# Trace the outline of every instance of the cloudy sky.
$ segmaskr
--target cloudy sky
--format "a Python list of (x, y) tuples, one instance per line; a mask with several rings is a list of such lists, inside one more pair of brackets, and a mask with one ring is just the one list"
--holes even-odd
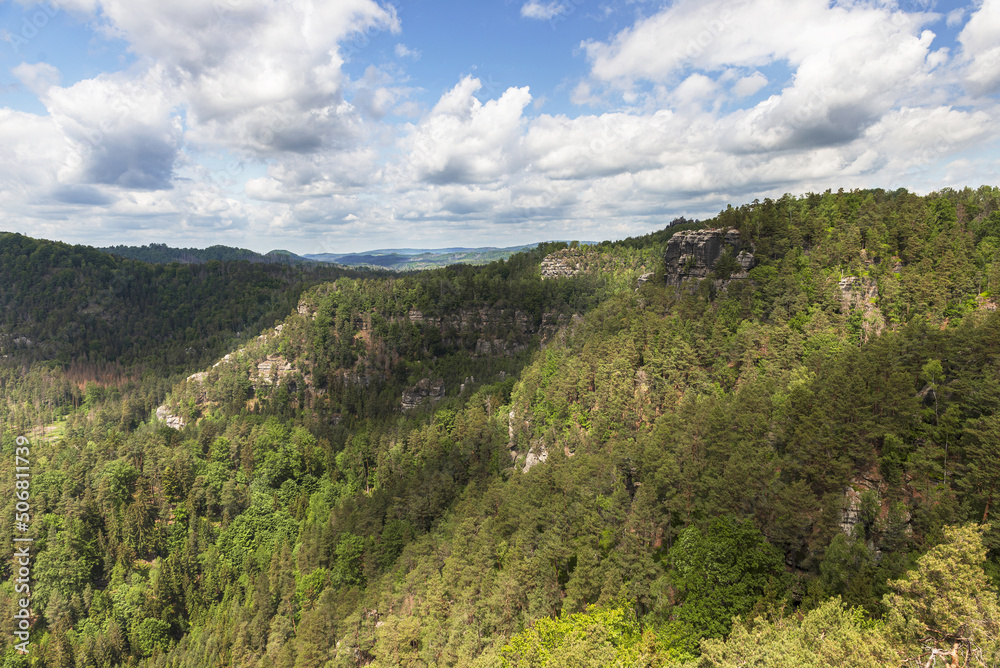
[(658, 228), (676, 216), (705, 217), (758, 197), (856, 187), (907, 188), (916, 192), (1000, 183), (1000, 2), (761, 0), (60, 0), (45, 3), (0, 1), (0, 229), (91, 245), (163, 243), (178, 246), (236, 245), (260, 251), (341, 252), (387, 247), (504, 246), (548, 239), (616, 239)]

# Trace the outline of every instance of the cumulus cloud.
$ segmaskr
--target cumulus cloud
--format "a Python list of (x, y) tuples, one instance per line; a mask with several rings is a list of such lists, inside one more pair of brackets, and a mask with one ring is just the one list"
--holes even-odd
[[(365, 117), (379, 118), (407, 92), (370, 77), (357, 87), (340, 70), (377, 31), (399, 32), (399, 22), (392, 7), (371, 0), (315, 1), (276, 3), (265, 0), (154, 3), (125, 0), (70, 0), (59, 7), (89, 15), (90, 23), (106, 36), (124, 40), (138, 60), (132, 68), (59, 87), (59, 70), (45, 63), (19, 65), (13, 72), (48, 109), (48, 118), (9, 113), (0, 123), (43, 131), (53, 150), (42, 154), (35, 136), (33, 156), (21, 140), (9, 145), (22, 169), (18, 179), (30, 178), (38, 200), (46, 198), (79, 212), (97, 206), (118, 220), (132, 220), (138, 230), (145, 215), (172, 220), (190, 230), (204, 230), (236, 220), (249, 224), (255, 218), (224, 191), (233, 184), (192, 191), (192, 183), (217, 183), (219, 175), (191, 165), (190, 151), (234, 162), (268, 160), (267, 182), (285, 198), (321, 196), (367, 182), (375, 150)], [(252, 177), (248, 193), (273, 201)], [(350, 87), (363, 108), (346, 101), (345, 91)], [(275, 215), (264, 203), (262, 219)], [(241, 169), (229, 176), (240, 179)]]
[(520, 13), (522, 17), (540, 20), (549, 20), (566, 12), (566, 7), (561, 1), (557, 0), (549, 2), (540, 2), (537, 0), (530, 0), (521, 7)]
[(58, 69), (49, 63), (40, 63), (34, 64), (22, 63), (10, 70), (27, 88), (40, 97), (45, 95), (48, 89), (59, 84), (60, 76)]
[(963, 54), (968, 62), (965, 74), (971, 90), (977, 94), (990, 94), (1000, 89), (1000, 0), (983, 0), (982, 4), (972, 15), (961, 32), (958, 38), (963, 48)]
[[(805, 149), (846, 143), (855, 139), (890, 110), (919, 99), (931, 103), (932, 73), (947, 55), (932, 50), (934, 34), (921, 28), (932, 20), (932, 15), (894, 10), (889, 7), (864, 4), (830, 4), (823, 0), (750, 0), (736, 5), (718, 0), (702, 4), (683, 0), (602, 42), (585, 42), (593, 81), (628, 91), (643, 81), (670, 88), (677, 104), (684, 104), (713, 92), (711, 81), (722, 82), (734, 68), (754, 68), (783, 63), (794, 73), (782, 92), (718, 122), (723, 144), (735, 151)], [(731, 90), (738, 98), (755, 94), (768, 83), (759, 71), (737, 81)]]
[(761, 72), (755, 72), (748, 76), (740, 78), (733, 86), (733, 92), (738, 97), (745, 97), (753, 95), (767, 85), (768, 81), (766, 77)]
[[(29, 220), (37, 233), (66, 239), (66, 219), (111, 243), (162, 241), (162, 229), (185, 243), (226, 243), (334, 250), (375, 237), (422, 245), (477, 239), (605, 238), (640, 233), (678, 214), (701, 216), (748, 198), (841, 187), (877, 185), (938, 188), (964, 173), (994, 178), (1000, 165), (974, 152), (997, 137), (998, 108), (990, 95), (1000, 85), (998, 0), (985, 0), (967, 14), (949, 14), (948, 25), (964, 24), (956, 54), (937, 48), (929, 27), (940, 18), (879, 3), (815, 0), (748, 0), (744, 2), (677, 0), (602, 40), (582, 43), (586, 75), (563, 81), (572, 103), (589, 106), (558, 114), (543, 114), (528, 88), (465, 75), (435, 101), (423, 106), (400, 61), (420, 58), (420, 51), (398, 41), (389, 60), (350, 78), (344, 64), (370, 57), (367, 44), (376, 31), (399, 32), (402, 26), (391, 5), (368, 1), (274, 3), (267, 0), (155, 3), (118, 0), (72, 0), (105, 34), (124, 39), (137, 58), (132, 68), (62, 86), (57, 68), (43, 63), (19, 65), (13, 73), (49, 110), (45, 117), (0, 108), (0, 204), (12, 219)], [(530, 0), (520, 5), (523, 18), (552, 19), (568, 11), (569, 3)], [(406, 113), (409, 123), (390, 121)]]
[(443, 95), (427, 116), (415, 125), (410, 125), (402, 145), (408, 157), (404, 168), (414, 180), (430, 183), (477, 183), (493, 180), (518, 168), (517, 149), (524, 122), (522, 111), (532, 100), (527, 88), (509, 88), (497, 99), (482, 103), (474, 95), (483, 86), (478, 78), (466, 76), (459, 84)]
[(412, 49), (401, 43), (397, 43), (394, 49), (396, 56), (400, 58), (409, 58), (418, 61), (422, 54), (420, 50), (416, 49)]
[(65, 135), (71, 147), (70, 162), (60, 176), (68, 182), (119, 186), (126, 189), (171, 189), (174, 165), (182, 142), (182, 125), (173, 109), (176, 101), (175, 92), (162, 68), (152, 68), (141, 77), (132, 78), (124, 74), (105, 75), (81, 81), (68, 88), (50, 87), (42, 98), (56, 124)]
[(130, 0), (100, 0), (95, 11), (104, 34), (124, 39), (138, 56), (154, 63), (170, 80), (186, 107), (187, 139), (199, 145), (239, 151), (264, 158), (287, 153), (304, 153), (356, 143), (360, 139), (353, 111), (343, 97), (344, 78), (340, 68), (359, 44), (366, 43), (373, 30), (399, 30), (399, 22), (393, 10), (370, 0), (344, 0), (340, 2), (275, 3), (265, 0), (208, 3), (189, 0), (167, 3), (134, 2)]

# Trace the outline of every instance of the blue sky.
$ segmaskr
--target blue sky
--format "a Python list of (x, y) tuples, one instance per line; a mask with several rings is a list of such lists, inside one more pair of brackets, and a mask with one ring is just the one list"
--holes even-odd
[(660, 228), (675, 216), (705, 217), (755, 198), (854, 187), (908, 188), (917, 192), (999, 182), (997, 94), (1000, 90), (1000, 0), (966, 3), (797, 0), (607, 0), (501, 0), (473, 3), (448, 0), (296, 0), (59, 0), (45, 3), (0, 1), (0, 229), (91, 245), (166, 243), (179, 246), (236, 245), (260, 251), (341, 252), (390, 247), (509, 245), (541, 240), (619, 238)]

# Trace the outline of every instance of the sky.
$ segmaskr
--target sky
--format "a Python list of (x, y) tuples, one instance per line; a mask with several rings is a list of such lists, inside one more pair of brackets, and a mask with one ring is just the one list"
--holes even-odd
[(545, 240), (617, 239), (663, 228), (674, 217), (704, 218), (758, 198), (867, 187), (927, 192), (1000, 183), (1000, 0), (966, 3), (929, 0), (673, 0), (54, 0), (42, 3), (2, 0), (0, 4), (0, 230), (95, 246), (159, 243), (183, 247), (223, 244), (264, 252), (278, 248), (298, 253), (349, 252), (389, 247), (506, 246)]

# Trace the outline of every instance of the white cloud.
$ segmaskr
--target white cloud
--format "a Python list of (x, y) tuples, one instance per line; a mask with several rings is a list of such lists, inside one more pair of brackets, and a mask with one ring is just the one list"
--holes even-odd
[(518, 145), (523, 126), (522, 110), (532, 101), (527, 88), (509, 88), (497, 99), (481, 103), (474, 94), (483, 86), (478, 79), (468, 76), (451, 90), (444, 94), (429, 114), (416, 125), (411, 125), (401, 143), (408, 157), (404, 168), (414, 180), (429, 183), (478, 183), (490, 181), (516, 170), (519, 166), (517, 159)]
[(64, 134), (71, 147), (67, 166), (59, 172), (63, 182), (115, 186), (131, 189), (168, 189), (172, 187), (174, 167), (182, 141), (182, 129), (180, 119), (173, 111), (176, 101), (176, 92), (163, 70), (156, 66), (135, 79), (123, 74), (104, 75), (79, 82), (68, 88), (50, 87), (42, 98), (53, 120)]
[(422, 54), (420, 50), (408, 48), (407, 46), (401, 43), (397, 43), (394, 50), (397, 57), (402, 58), (410, 58), (418, 61)]
[(692, 73), (679, 85), (674, 89), (673, 94), (677, 105), (681, 106), (694, 105), (699, 105), (709, 100), (716, 91), (718, 86), (714, 80), (700, 73)]
[(973, 92), (979, 94), (990, 94), (1000, 89), (1000, 0), (983, 0), (982, 4), (972, 15), (958, 37), (963, 47), (963, 54), (967, 61), (966, 78)]
[(706, 71), (719, 71), (729, 66), (759, 67), (781, 60), (797, 65), (818, 54), (827, 53), (860, 39), (883, 42), (898, 34), (912, 33), (929, 20), (927, 15), (905, 13), (868, 5), (832, 5), (826, 0), (751, 0), (741, 3), (713, 0), (703, 3), (682, 0), (620, 32), (607, 42), (587, 41), (582, 44), (592, 65), (592, 75), (597, 80), (627, 85), (636, 80), (671, 81), (687, 67)]
[(537, 0), (530, 0), (521, 7), (520, 13), (522, 17), (527, 18), (541, 20), (549, 20), (564, 13), (567, 9), (565, 5), (559, 0), (554, 0), (550, 2), (540, 2)]
[(172, 79), (187, 110), (187, 139), (199, 146), (225, 148), (263, 157), (340, 147), (360, 141), (355, 114), (343, 99), (344, 79), (340, 69), (344, 61), (368, 41), (370, 31), (400, 29), (395, 12), (370, 0), (344, 0), (336, 3), (313, 1), (278, 3), (262, 0), (206, 3), (194, 0), (166, 3), (135, 2), (131, 0), (102, 0), (100, 4), (104, 32), (124, 38), (138, 55), (157, 63)]
[[(705, 216), (728, 204), (791, 192), (876, 185), (939, 188), (942, 180), (972, 174), (985, 181), (1000, 179), (998, 161), (982, 157), (998, 134), (999, 109), (990, 97), (963, 97), (962, 84), (978, 95), (996, 88), (997, 0), (984, 0), (961, 31), (958, 56), (933, 46), (934, 35), (922, 29), (933, 17), (851, 0), (749, 0), (745, 3), (678, 1), (606, 39), (583, 44), (590, 76), (563, 80), (573, 102), (590, 106), (578, 114), (543, 114), (527, 88), (464, 77), (430, 106), (422, 106), (398, 59), (418, 58), (419, 51), (399, 41), (390, 60), (354, 79), (344, 73), (344, 62), (368, 58), (367, 43), (375, 31), (399, 31), (400, 23), (390, 6), (368, 1), (273, 3), (257, 0), (157, 3), (104, 0), (90, 8), (104, 31), (127, 40), (138, 59), (133, 68), (60, 87), (58, 70), (46, 64), (20, 65), (14, 74), (47, 105), (49, 117), (0, 110), (0, 205), (9, 217), (42, 236), (67, 238), (67, 219), (88, 243), (171, 241), (193, 245), (223, 242), (266, 250), (262, 245), (329, 251), (383, 245), (519, 242), (532, 239), (625, 236), (658, 227), (675, 215)], [(522, 5), (522, 16), (541, 19), (559, 16), (569, 4), (533, 0)], [(413, 122), (392, 124), (387, 119), (406, 113)]]
[(766, 77), (761, 72), (754, 72), (753, 74), (739, 79), (733, 86), (733, 91), (736, 96), (741, 97), (747, 97), (753, 95), (767, 85), (768, 81)]
[(34, 64), (22, 63), (10, 70), (27, 88), (40, 97), (44, 96), (51, 87), (58, 85), (60, 78), (59, 70), (49, 63), (38, 63)]

